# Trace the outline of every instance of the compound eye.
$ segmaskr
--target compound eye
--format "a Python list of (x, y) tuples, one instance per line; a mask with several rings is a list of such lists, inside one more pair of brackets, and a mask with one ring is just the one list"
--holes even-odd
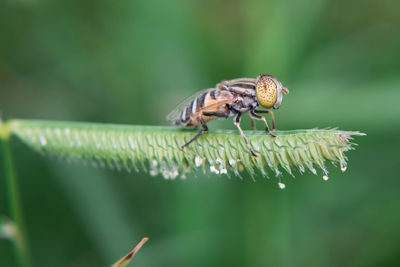
[(277, 86), (273, 79), (271, 77), (267, 76), (260, 76), (258, 80), (257, 79), (256, 90), (256, 95), (260, 105), (266, 108), (270, 108), (273, 107), (277, 100)]

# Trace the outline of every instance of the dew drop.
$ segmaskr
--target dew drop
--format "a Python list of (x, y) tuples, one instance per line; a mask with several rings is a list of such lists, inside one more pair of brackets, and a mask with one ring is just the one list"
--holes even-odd
[(174, 179), (179, 175), (178, 167), (174, 164), (173, 163), (172, 168), (170, 171), (170, 176), (173, 180)]
[(47, 141), (45, 137), (44, 136), (40, 136), (39, 138), (39, 142), (42, 147), (46, 146), (47, 145)]
[(278, 185), (280, 189), (285, 189), (285, 187), (286, 187), (284, 183), (279, 182)]
[(6, 221), (3, 221), (0, 227), (0, 238), (7, 238), (11, 240), (15, 239), (16, 236), (17, 238), (18, 232), (18, 231), (14, 223), (10, 222), (12, 221), (4, 220)]
[(347, 170), (347, 166), (342, 166), (341, 169), (342, 172), (345, 172)]
[(158, 162), (156, 160), (152, 160), (152, 162), (149, 173), (151, 176), (155, 176), (159, 174), (159, 171), (157, 167), (158, 166)]
[(326, 175), (324, 175), (323, 178), (324, 181), (326, 181), (330, 178)]
[(214, 173), (219, 174), (219, 170), (213, 165), (210, 165), (210, 171)]
[(201, 166), (202, 162), (203, 164), (203, 159), (201, 157), (197, 156), (195, 158), (195, 166), (197, 167)]

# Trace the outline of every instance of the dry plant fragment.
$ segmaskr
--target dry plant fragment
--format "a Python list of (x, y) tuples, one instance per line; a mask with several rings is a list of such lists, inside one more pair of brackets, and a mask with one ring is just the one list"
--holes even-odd
[(135, 247), (134, 249), (125, 256), (119, 260), (119, 261), (112, 265), (112, 267), (123, 267), (128, 265), (132, 260), (140, 249), (149, 239), (148, 237), (144, 237)]

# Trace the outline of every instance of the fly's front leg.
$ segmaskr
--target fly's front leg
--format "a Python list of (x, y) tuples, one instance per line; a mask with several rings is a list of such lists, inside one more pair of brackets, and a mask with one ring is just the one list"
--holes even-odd
[(262, 116), (258, 115), (254, 113), (254, 110), (250, 110), (250, 117), (257, 120), (263, 120), (265, 125), (265, 129), (268, 134), (273, 137), (277, 137), (275, 135), (270, 132), (266, 118)]
[(275, 119), (273, 111), (269, 110), (254, 110), (254, 113), (258, 113), (259, 114), (264, 113), (271, 114), (271, 121), (272, 131), (276, 131), (277, 130), (275, 126)]
[(243, 113), (238, 113), (234, 121), (235, 126), (237, 127), (249, 150), (252, 155), (252, 156), (257, 157), (253, 150), (250, 146), (248, 140), (240, 126), (241, 114)]
[(208, 128), (203, 119), (200, 116), (200, 122), (202, 126), (203, 129), (194, 137), (188, 142), (181, 147), (183, 149), (187, 146), (193, 142), (201, 136), (208, 132)]

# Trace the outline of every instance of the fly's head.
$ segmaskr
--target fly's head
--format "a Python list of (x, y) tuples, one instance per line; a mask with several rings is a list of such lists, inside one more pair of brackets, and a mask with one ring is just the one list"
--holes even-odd
[(257, 99), (260, 105), (268, 109), (272, 108), (274, 109), (278, 109), (282, 103), (283, 97), (282, 93), (286, 94), (290, 93), (288, 89), (283, 87), (279, 80), (271, 75), (258, 75), (256, 82), (256, 93)]

